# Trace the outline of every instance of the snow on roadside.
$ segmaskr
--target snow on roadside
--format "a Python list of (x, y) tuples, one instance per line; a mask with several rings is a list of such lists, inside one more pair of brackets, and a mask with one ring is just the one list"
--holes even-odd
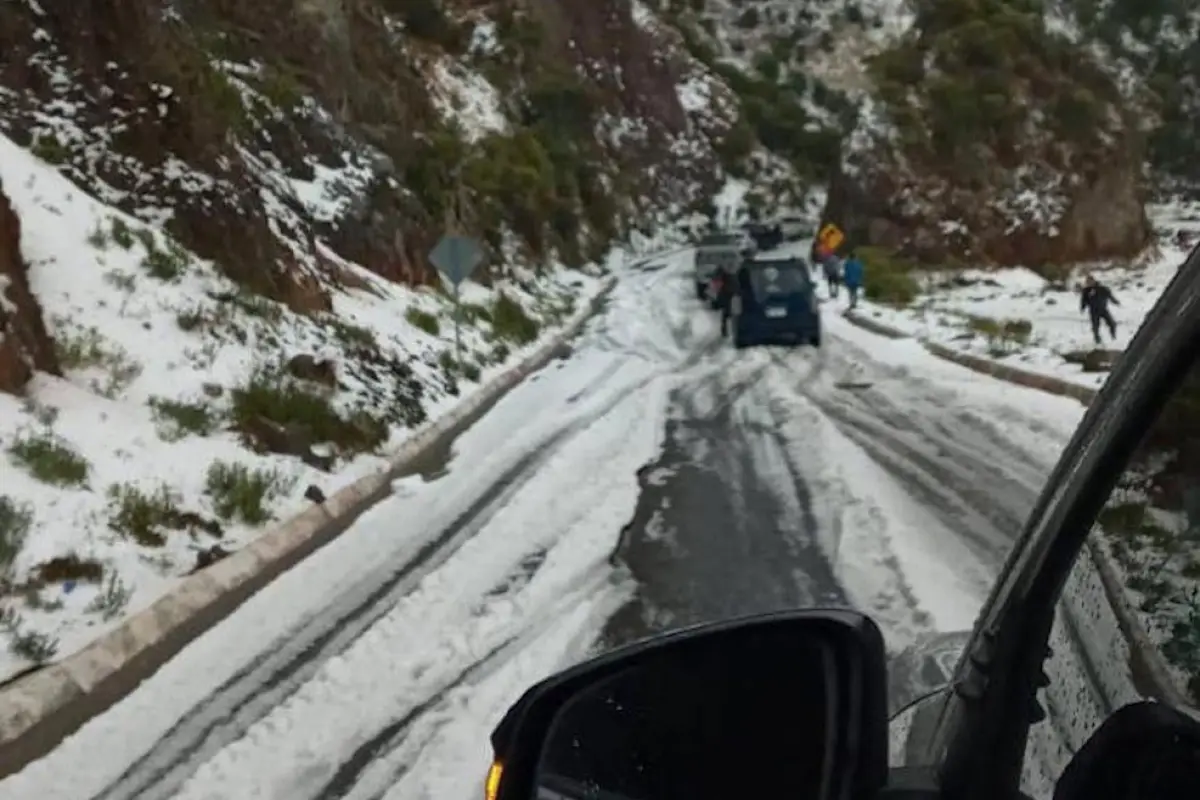
[(929, 511), (913, 501), (889, 473), (843, 433), (821, 410), (796, 394), (794, 377), (777, 369), (766, 376), (769, 393), (791, 407), (787, 421), (780, 424), (780, 433), (789, 443), (795, 466), (809, 491), (818, 529), (824, 534), (821, 545), (854, 606), (875, 617), (887, 635), (889, 650), (898, 651), (929, 630), (950, 631), (970, 628), (992, 576), (954, 532), (949, 530)]
[[(533, 348), (601, 287), (597, 275), (558, 269), (542, 275), (520, 270), (491, 288), (465, 286), (464, 363), (455, 365), (451, 300), (440, 290), (402, 288), (326, 251), (345, 286), (334, 293), (333, 312), (302, 315), (242, 289), (171, 240), (161, 230), (97, 201), (7, 138), (0, 137), (0, 178), (22, 222), (22, 252), (65, 374), (36, 376), (23, 399), (0, 394), (0, 554), (12, 553), (12, 565), (0, 564), (0, 584), (9, 581), (0, 619), (13, 652), (0, 652), (0, 680), (35, 663), (70, 653), (154, 600), (195, 565), (197, 551), (217, 545), (234, 550), (270, 524), (304, 509), (309, 484), (328, 494), (379, 467), (417, 424), (440, 415)], [(293, 440), (295, 423), (328, 433), (292, 456), (253, 452), (245, 443), (249, 437)]]
[(858, 314), (913, 336), (980, 357), (991, 358), (1025, 370), (1097, 388), (1107, 379), (1107, 370), (1085, 371), (1084, 356), (1096, 348), (1087, 314), (1080, 310), (1078, 288), (1088, 271), (1110, 288), (1119, 304), (1110, 308), (1118, 326), (1115, 340), (1102, 328), (1100, 350), (1120, 351), (1125, 348), (1184, 260), (1200, 226), (1192, 216), (1170, 208), (1157, 210), (1153, 216), (1161, 235), (1158, 254), (1135, 266), (1106, 266), (1090, 270), (1076, 269), (1066, 281), (1050, 281), (1028, 269), (968, 270), (951, 274), (931, 273), (921, 277), (922, 293), (908, 308), (894, 308), (866, 301), (862, 302)]
[[(661, 317), (665, 299), (678, 295), (685, 256), (676, 257), (674, 269), (633, 271), (611, 293), (610, 312), (591, 321), (572, 358), (547, 367), (512, 391), (456, 441), (452, 468), (433, 483), (416, 476), (396, 482), (394, 496), (372, 508), (345, 534), (253, 596), (233, 615), (199, 638), (107, 713), (88, 722), (52, 754), (0, 783), (0, 797), (78, 798), (94, 796), (145, 754), (169, 761), (175, 752), (160, 739), (194, 709), (204, 709), (188, 722), (206, 734), (199, 755), (216, 784), (193, 784), (202, 796), (229, 795), (215, 785), (228, 780), (235, 796), (252, 796), (254, 784), (279, 779), (303, 781), (326, 769), (325, 757), (334, 758), (390, 710), (398, 713), (448, 688), (460, 671), (483, 659), (486, 663), (447, 696), (447, 702), (471, 693), (470, 709), (456, 716), (457, 740), (423, 754), (423, 765), (449, 782), (479, 784), (487, 759), (475, 771), (454, 748), (463, 740), (485, 745), (488, 727), (522, 688), (585, 652), (607, 610), (625, 598), (623, 581), (611, 582), (608, 556), (637, 503), (637, 470), (660, 453), (669, 381), (660, 374), (687, 355)], [(488, 505), (488, 497), (533, 455), (546, 459), (480, 516), (483, 524), (427, 572), (402, 570), (461, 518), (463, 509)], [(493, 697), (478, 697), (468, 684), (493, 668), (508, 675)], [(275, 709), (244, 737), (230, 732), (269, 707)], [(312, 648), (312, 670), (291, 674), (286, 667)], [(320, 747), (297, 760), (288, 748), (305, 740)], [(518, 640), (488, 661), (489, 649), (511, 636)], [(401, 570), (405, 576), (384, 597), (375, 596)], [(247, 749), (275, 753), (238, 762)], [(327, 643), (319, 639), (336, 623), (339, 638)], [(214, 702), (213, 691), (224, 684), (236, 687)], [(352, 613), (370, 598), (373, 605), (359, 617)], [(434, 791), (427, 797), (454, 797), (455, 793)], [(398, 763), (380, 754), (381, 767)], [(302, 725), (293, 738), (291, 720)], [(274, 706), (290, 694), (296, 701)]]

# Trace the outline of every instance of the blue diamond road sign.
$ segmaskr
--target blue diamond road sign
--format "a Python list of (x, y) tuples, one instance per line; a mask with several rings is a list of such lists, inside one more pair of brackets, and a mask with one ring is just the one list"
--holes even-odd
[(429, 253), (429, 259), (447, 281), (456, 287), (469, 277), (484, 259), (484, 253), (480, 244), (470, 237), (454, 235), (445, 235)]

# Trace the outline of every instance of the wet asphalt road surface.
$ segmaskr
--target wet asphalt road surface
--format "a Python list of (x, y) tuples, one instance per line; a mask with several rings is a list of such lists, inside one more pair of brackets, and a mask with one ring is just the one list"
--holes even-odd
[(847, 600), (828, 560), (815, 541), (816, 518), (804, 513), (801, 528), (781, 530), (776, 523), (790, 499), (807, 509), (807, 488), (793, 473), (792, 498), (778, 492), (779, 480), (764, 481), (757, 471), (751, 448), (786, 448), (777, 431), (763, 424), (741, 424), (729, 399), (710, 412), (697, 408), (683, 391), (674, 395), (675, 416), (667, 425), (663, 456), (638, 476), (642, 490), (635, 516), (625, 531), (615, 560), (627, 568), (639, 587), (634, 599), (613, 617), (603, 634), (604, 647), (627, 643), (667, 629), (750, 614), (815, 605), (847, 605)]
[[(996, 408), (970, 408), (950, 389), (879, 362), (849, 343), (835, 340), (823, 350), (764, 349), (737, 353), (719, 342), (710, 359), (718, 366), (676, 390), (662, 457), (638, 476), (644, 490), (614, 559), (638, 582), (636, 597), (607, 624), (602, 643), (610, 647), (679, 626), (780, 609), (819, 605), (854, 605), (829, 554), (839, 552), (839, 561), (855, 557), (839, 548), (838, 503), (853, 504), (856, 497), (831, 498), (830, 486), (813, 477), (813, 464), (829, 457), (810, 430), (818, 423), (864, 451), (910, 499), (959, 536), (977, 565), (976, 583), (982, 595), (1015, 538), (1054, 458), (1054, 447), (1035, 453), (1013, 440), (1013, 429), (1021, 429), (1025, 439), (1055, 441), (1062, 434), (1037, 417), (996, 404)], [(899, 563), (885, 551), (875, 551), (878, 571), (892, 582), (866, 611), (880, 613), (915, 635), (933, 628)]]

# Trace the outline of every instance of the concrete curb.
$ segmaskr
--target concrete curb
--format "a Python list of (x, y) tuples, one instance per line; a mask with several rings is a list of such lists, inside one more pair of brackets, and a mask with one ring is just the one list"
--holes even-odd
[(610, 276), (589, 302), (558, 332), (526, 358), (488, 383), (445, 415), (422, 426), (393, 454), (387, 467), (336, 492), (321, 505), (311, 507), (222, 560), (183, 579), (174, 589), (77, 653), (44, 668), (22, 675), (0, 689), (0, 779), (12, 775), (46, 754), (77, 729), (121, 700), (190, 642), (234, 612), (248, 598), (309, 555), (335, 539), (371, 506), (388, 496), (393, 479), (409, 470), (421, 457), (466, 429), (513, 387), (550, 362), (600, 308), (617, 281)]
[[(1096, 397), (1097, 391), (1065, 380), (1013, 367), (993, 360), (964, 353), (934, 342), (920, 339), (922, 346), (933, 355), (980, 373), (1014, 384), (1061, 396), (1072, 397), (1087, 406)], [(879, 322), (853, 313), (845, 313), (844, 318), (853, 324), (870, 332), (893, 339), (906, 339), (915, 337)]]
[[(1123, 590), (1119, 572), (1103, 549), (1088, 539), (1087, 549), (1099, 575), (1107, 599), (1130, 651), (1130, 667), (1135, 685), (1143, 695), (1184, 707), (1191, 705), (1175, 685), (1168, 666), (1154, 645)], [(1059, 379), (1018, 369), (987, 359), (959, 352), (939, 344), (921, 340), (921, 345), (933, 355), (1005, 382), (1079, 400), (1087, 406), (1098, 396), (1098, 391)], [(894, 339), (915, 338), (892, 327), (847, 312), (844, 317), (851, 323), (871, 332)]]

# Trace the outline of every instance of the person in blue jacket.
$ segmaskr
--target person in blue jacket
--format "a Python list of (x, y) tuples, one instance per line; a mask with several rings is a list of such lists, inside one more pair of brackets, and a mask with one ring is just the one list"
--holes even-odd
[(864, 269), (863, 265), (856, 252), (852, 250), (843, 266), (843, 281), (849, 296), (849, 308), (853, 309), (857, 306), (858, 295), (862, 286)]

